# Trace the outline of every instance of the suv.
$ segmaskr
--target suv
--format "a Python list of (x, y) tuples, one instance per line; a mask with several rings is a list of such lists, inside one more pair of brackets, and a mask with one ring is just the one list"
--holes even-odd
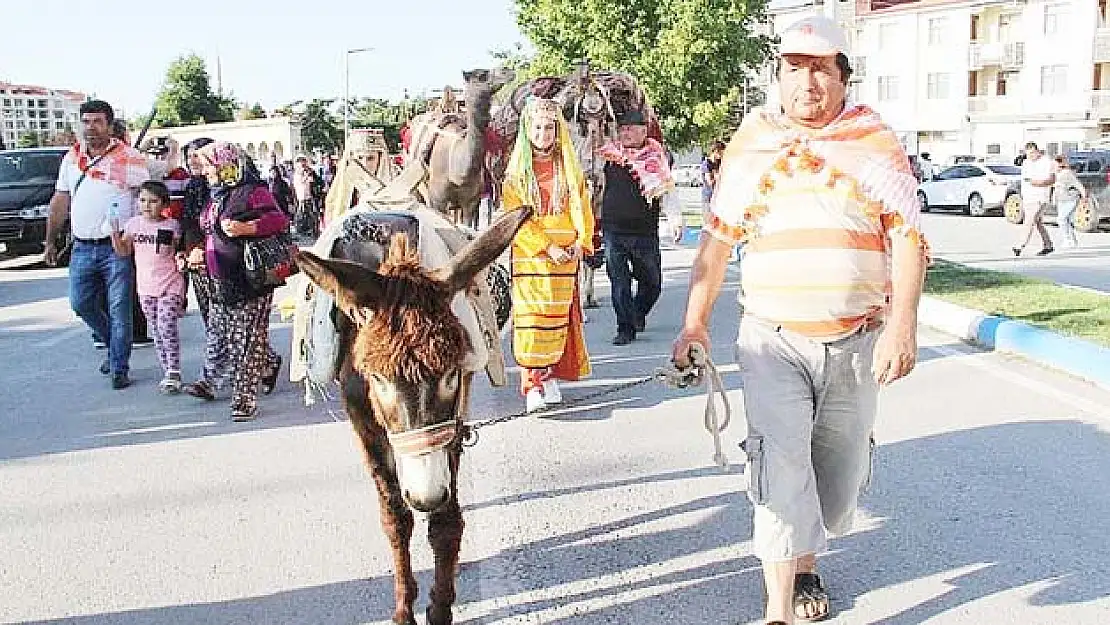
[(53, 194), (61, 161), (68, 149), (63, 147), (0, 150), (0, 243), (4, 243), (9, 254), (18, 255), (39, 253), (43, 251), (50, 200)]
[[(1088, 199), (1081, 202), (1077, 208), (1073, 219), (1076, 229), (1083, 232), (1094, 232), (1098, 230), (1101, 221), (1110, 219), (1110, 149), (1071, 152), (1067, 156), (1070, 165), (1087, 191)], [(1056, 205), (1050, 205), (1046, 210), (1046, 216), (1054, 217), (1056, 213)]]

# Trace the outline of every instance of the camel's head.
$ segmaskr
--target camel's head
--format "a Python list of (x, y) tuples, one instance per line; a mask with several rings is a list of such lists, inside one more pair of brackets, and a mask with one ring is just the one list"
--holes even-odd
[(425, 269), (403, 235), (393, 237), (388, 256), (376, 271), (356, 262), (321, 258), (304, 251), (296, 253), (298, 266), (315, 284), (335, 297), (336, 305), (359, 327), (348, 355), (357, 375), (344, 382), (365, 384), (365, 393), (346, 393), (350, 396), (366, 396), (369, 405), (363, 407), (388, 434), (405, 500), (416, 510), (432, 511), (443, 505), (451, 496), (451, 448), (457, 441), (464, 378), (463, 363), (470, 346), (464, 328), (451, 309), (451, 300), (505, 250), (532, 210), (525, 208), (508, 213), (452, 258), (450, 264), (435, 270)]
[(503, 67), (491, 69), (477, 69), (463, 72), (467, 93), (482, 93), (491, 95), (514, 80), (516, 75), (514, 69)]

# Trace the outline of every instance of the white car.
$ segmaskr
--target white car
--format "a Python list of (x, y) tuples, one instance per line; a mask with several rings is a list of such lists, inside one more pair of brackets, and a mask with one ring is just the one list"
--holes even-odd
[(672, 169), (672, 174), (677, 186), (702, 186), (702, 177), (700, 164), (683, 164), (677, 165)]
[(921, 183), (918, 188), (917, 196), (921, 211), (926, 212), (937, 207), (960, 207), (966, 215), (983, 216), (992, 210), (1001, 210), (1009, 196), (1020, 193), (1021, 169), (1015, 166), (1002, 164), (964, 163), (946, 168), (932, 179)]

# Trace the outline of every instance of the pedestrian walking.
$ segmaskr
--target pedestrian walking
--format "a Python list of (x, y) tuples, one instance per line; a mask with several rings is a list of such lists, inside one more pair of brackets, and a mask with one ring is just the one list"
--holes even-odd
[(250, 158), (236, 145), (218, 141), (199, 150), (205, 174), (213, 190), (211, 200), (201, 216), (200, 223), (205, 234), (204, 261), (213, 288), (208, 316), (205, 359), (202, 378), (182, 388), (190, 395), (210, 401), (215, 399), (215, 393), (230, 380), (232, 385), (231, 416), (232, 421), (249, 421), (257, 418), (257, 396), (260, 386), (265, 395), (273, 391), (282, 361), (269, 342), (269, 325), (273, 288), (256, 289), (249, 283), (244, 262), (244, 237), (262, 237), (277, 234), (288, 227), (288, 218), (281, 212)]
[(592, 250), (594, 219), (584, 176), (559, 105), (555, 100), (532, 98), (522, 114), (516, 142), (508, 163), (502, 190), (503, 210), (510, 211), (526, 205), (533, 207), (534, 213), (520, 229), (511, 246), (513, 338), (512, 343), (515, 359), (522, 369), (521, 391), (525, 398), (526, 409), (530, 412), (562, 401), (558, 380), (578, 380), (590, 374), (591, 370), (585, 339), (578, 284), (579, 264)]
[(113, 224), (131, 218), (136, 189), (149, 178), (145, 158), (134, 149), (111, 136), (110, 127), (114, 120), (114, 111), (108, 103), (100, 100), (91, 100), (81, 104), (80, 113), (84, 138), (68, 151), (60, 164), (55, 193), (51, 200), (45, 249), (46, 264), (57, 265), (56, 237), (68, 217), (74, 242), (69, 269), (69, 295), (72, 308), (94, 334), (108, 344), (108, 358), (101, 366), (101, 372), (112, 375), (112, 388), (119, 390), (130, 385), (129, 373), (133, 334), (134, 268), (129, 258), (117, 255), (111, 244)]
[(119, 256), (134, 256), (137, 282), (137, 293), (146, 318), (153, 322), (154, 340), (163, 374), (159, 389), (162, 393), (175, 394), (181, 391), (180, 345), (178, 326), (184, 291), (184, 279), (179, 266), (177, 250), (182, 235), (179, 220), (165, 216), (171, 201), (170, 191), (163, 182), (151, 180), (141, 184), (138, 200), (140, 214), (130, 218), (122, 228), (112, 228), (112, 245)]
[(607, 161), (604, 167), (605, 184), (600, 221), (604, 240), (606, 270), (611, 282), (611, 296), (617, 320), (617, 333), (612, 343), (619, 346), (631, 343), (646, 327), (646, 319), (661, 294), (662, 280), (660, 243), (658, 234), (662, 197), (674, 189), (674, 182), (663, 145), (649, 137), (645, 118), (640, 110), (628, 110), (618, 120), (619, 143), (611, 141), (598, 151)]
[(672, 349), (676, 364), (688, 366), (691, 344), (710, 347), (709, 324), (711, 311), (723, 281), (732, 244), (746, 242), (742, 263), (743, 307), (737, 349), (743, 381), (748, 433), (742, 445), (747, 455), (748, 495), (754, 507), (753, 551), (762, 562), (766, 591), (766, 620), (773, 625), (824, 619), (829, 613), (829, 595), (816, 569), (816, 556), (827, 548), (827, 535), (849, 531), (858, 496), (868, 481), (878, 390), (912, 371), (917, 354), (917, 310), (928, 253), (921, 233), (915, 193), (918, 184), (897, 137), (871, 108), (845, 101), (850, 73), (846, 37), (835, 22), (825, 17), (807, 17), (780, 34), (779, 105), (750, 112), (726, 149), (718, 188), (694, 265), (684, 326)]
[(1014, 255), (1019, 257), (1032, 239), (1034, 231), (1039, 233), (1042, 243), (1042, 248), (1036, 255), (1041, 256), (1053, 253), (1054, 247), (1043, 219), (1045, 210), (1051, 198), (1052, 189), (1055, 183), (1055, 169), (1053, 160), (1045, 157), (1035, 142), (1028, 142), (1025, 147), (1026, 157), (1021, 166), (1022, 185), (1021, 190), (1024, 218), (1024, 235), (1020, 244), (1012, 248)]
[(295, 198), (293, 190), (284, 176), (281, 168), (277, 165), (272, 165), (269, 170), (268, 181), (269, 188), (279, 209), (291, 219), (294, 214)]
[(205, 236), (200, 224), (200, 217), (210, 201), (210, 188), (207, 178), (203, 172), (203, 164), (198, 153), (201, 148), (212, 143), (212, 138), (197, 138), (187, 143), (181, 150), (190, 176), (183, 191), (182, 214), (180, 221), (182, 236), (181, 252), (185, 257), (185, 279), (192, 288), (203, 322), (207, 328), (211, 296), (213, 288), (205, 264)]
[(314, 238), (319, 235), (320, 217), (319, 207), (322, 183), (320, 177), (314, 170), (306, 156), (301, 156), (296, 159), (293, 177), (293, 186), (297, 201), (297, 209), (294, 224), (294, 229), (297, 234), (304, 237)]
[(1065, 245), (1070, 248), (1078, 248), (1078, 241), (1074, 221), (1075, 213), (1080, 202), (1088, 198), (1087, 190), (1071, 167), (1066, 157), (1058, 154), (1055, 158), (1056, 166), (1056, 174), (1053, 195), (1057, 208), (1057, 222), (1064, 235)]

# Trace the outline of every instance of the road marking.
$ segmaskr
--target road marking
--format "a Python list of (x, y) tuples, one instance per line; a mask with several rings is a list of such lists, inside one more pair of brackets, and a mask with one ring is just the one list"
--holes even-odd
[(218, 422), (196, 422), (192, 423), (169, 424), (165, 425), (114, 431), (95, 434), (93, 438), (109, 438), (132, 435), (182, 430), (202, 428), (220, 425)]
[(82, 324), (59, 332), (48, 338), (43, 339), (37, 343), (37, 348), (51, 348), (69, 340), (86, 331), (86, 329)]

